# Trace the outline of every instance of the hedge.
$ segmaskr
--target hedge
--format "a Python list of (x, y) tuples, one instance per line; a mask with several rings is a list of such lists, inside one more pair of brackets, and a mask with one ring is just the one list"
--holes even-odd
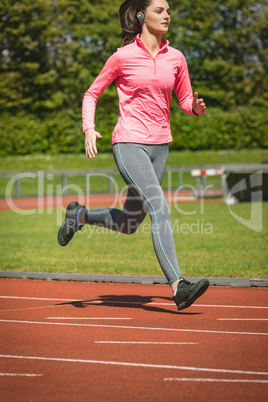
[[(239, 107), (231, 111), (224, 111), (218, 108), (209, 108), (206, 115), (198, 118), (186, 115), (180, 111), (178, 105), (172, 104), (171, 123), (173, 141), (169, 146), (174, 150), (205, 150), (259, 148), (268, 148), (268, 120), (263, 110), (253, 108)], [(84, 148), (84, 139), (82, 133), (80, 111), (69, 110), (65, 112), (60, 112), (44, 118), (34, 115), (26, 115), (19, 111), (17, 115), (2, 114), (0, 121), (0, 155), (20, 155), (40, 153), (56, 154), (61, 153), (81, 153)], [(97, 110), (96, 129), (104, 136), (98, 143), (98, 150), (103, 151), (110, 151), (112, 131), (117, 119), (117, 107), (107, 109), (101, 107)]]

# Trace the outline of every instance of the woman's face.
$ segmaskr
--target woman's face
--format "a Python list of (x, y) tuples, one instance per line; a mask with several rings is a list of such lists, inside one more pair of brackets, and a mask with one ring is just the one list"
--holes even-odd
[(166, 0), (152, 0), (151, 4), (146, 10), (145, 18), (143, 24), (147, 26), (148, 31), (152, 33), (161, 35), (167, 32), (169, 27), (170, 19), (170, 10), (169, 5)]

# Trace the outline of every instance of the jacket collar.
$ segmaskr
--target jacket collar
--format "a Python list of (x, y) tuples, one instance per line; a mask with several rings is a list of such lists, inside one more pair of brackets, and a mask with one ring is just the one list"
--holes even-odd
[[(164, 50), (168, 47), (169, 43), (168, 39), (162, 38), (162, 42), (161, 47), (158, 53), (162, 52)], [(144, 49), (148, 52), (148, 51), (144, 45), (140, 37), (141, 35), (142, 34), (138, 34), (136, 37), (136, 42), (138, 46)]]

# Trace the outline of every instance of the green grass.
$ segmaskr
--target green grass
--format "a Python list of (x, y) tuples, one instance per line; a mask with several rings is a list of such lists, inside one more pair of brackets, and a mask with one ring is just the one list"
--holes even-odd
[[(86, 193), (86, 175), (74, 175), (68, 176), (66, 184), (62, 184), (61, 176), (53, 175), (52, 180), (47, 178), (47, 174), (44, 175), (43, 195), (58, 195), (62, 194), (62, 188), (67, 186), (66, 194), (77, 194), (79, 191), (82, 195)], [(114, 175), (110, 180), (105, 172), (102, 176), (96, 175), (93, 173), (90, 179), (90, 193), (105, 193), (109, 192), (109, 183), (112, 184), (112, 192), (116, 192), (126, 191), (126, 185), (121, 177), (119, 173)], [(20, 196), (24, 197), (29, 196), (37, 196), (39, 192), (38, 182), (40, 184), (39, 177), (31, 178), (24, 177), (20, 179)], [(170, 189), (177, 190), (181, 183), (177, 172), (165, 172), (162, 184), (163, 189)], [(15, 197), (15, 184), (12, 182), (13, 178), (0, 178), (0, 197), (4, 199), (7, 187), (9, 187), (9, 183), (11, 183), (11, 195)], [(196, 178), (191, 176), (190, 171), (183, 171), (183, 185), (188, 185), (196, 186)], [(221, 187), (221, 180), (220, 176), (214, 176), (213, 179), (208, 178), (208, 184), (217, 183), (217, 187)]]
[[(125, 236), (96, 227), (86, 226), (82, 232), (77, 234), (72, 242), (65, 248), (61, 248), (56, 241), (58, 226), (62, 221), (63, 211), (57, 210), (47, 210), (44, 214), (28, 215), (20, 215), (10, 211), (0, 213), (1, 235), (0, 268), (6, 270), (82, 273), (124, 274), (129, 275), (161, 275), (162, 273), (154, 253), (149, 228), (150, 221), (148, 217), (137, 233), (131, 236)], [(268, 203), (263, 203), (263, 231), (256, 232), (244, 226), (232, 217), (226, 205), (219, 201), (217, 202), (206, 202), (204, 214), (199, 203), (182, 204), (180, 212), (177, 206), (172, 206), (172, 220), (176, 247), (182, 272), (186, 276), (247, 277), (268, 277), (267, 229), (268, 215)], [(39, 155), (8, 157), (0, 157), (1, 172), (11, 171), (15, 172), (37, 170), (76, 169), (115, 169), (112, 153), (97, 154), (96, 160), (88, 160), (85, 155)], [(268, 150), (244, 150), (240, 151), (230, 151), (170, 152), (168, 166), (182, 166), (212, 164), (245, 163), (257, 163), (268, 161)], [(35, 195), (37, 187), (35, 179), (23, 179), (21, 185), (22, 195)], [(236, 214), (249, 220), (251, 204), (243, 203), (230, 207)], [(100, 192), (107, 191), (107, 182), (103, 179), (95, 177), (92, 181), (92, 188)], [(57, 186), (61, 186), (60, 177), (54, 177), (52, 181), (45, 177), (45, 195), (50, 186), (55, 195)], [(85, 177), (69, 177), (68, 183), (74, 183), (85, 191)], [(5, 189), (9, 179), (0, 179), (0, 197), (5, 195)], [(184, 183), (195, 184), (189, 172), (184, 175)], [(175, 172), (172, 176), (172, 186), (176, 188), (179, 184)], [(118, 175), (116, 181), (120, 189), (125, 185)], [(163, 182), (163, 187), (167, 186), (169, 176), (165, 175)]]
[[(99, 227), (91, 226), (85, 226), (83, 231), (77, 233), (69, 245), (62, 249), (57, 243), (57, 236), (58, 226), (61, 222), (64, 212), (60, 210), (46, 210), (44, 214), (22, 215), (9, 211), (0, 213), (1, 237), (1, 269), (25, 271), (101, 274), (150, 275), (162, 275), (153, 248), (150, 231), (150, 221), (148, 217), (136, 233), (131, 236), (122, 235)], [(220, 201), (215, 202), (206, 201), (203, 208), (200, 202), (176, 205), (171, 208), (175, 242), (182, 273), (186, 276), (245, 277), (268, 278), (268, 254), (267, 250), (268, 230), (268, 203), (263, 203), (263, 228), (261, 232), (254, 231), (242, 225), (231, 215), (227, 206)], [(250, 219), (251, 203), (240, 203), (230, 207), (233, 212), (246, 219)]]
[[(62, 169), (93, 169), (116, 168), (112, 153), (99, 153), (94, 160), (89, 160), (85, 154), (38, 155), (16, 156), (12, 156), (0, 157), (0, 171), (4, 172), (13, 171), (49, 170)], [(168, 160), (168, 166), (185, 166), (194, 165), (217, 164), (242, 163), (259, 163), (268, 161), (268, 149), (257, 149), (255, 150), (242, 150), (238, 151), (232, 150), (206, 151), (171, 151)]]
[[(74, 155), (37, 155), (0, 157), (0, 164), (1, 172), (13, 172), (67, 169), (88, 169), (89, 171), (93, 169), (117, 169), (111, 153), (101, 153), (93, 160), (89, 160), (84, 154)], [(186, 151), (172, 151), (169, 156), (168, 163), (168, 167), (184, 167), (196, 165), (207, 165), (237, 163), (260, 163), (264, 161), (268, 161), (268, 150), (258, 149), (257, 150), (225, 151), (200, 151), (196, 152)], [(21, 196), (36, 196), (38, 192), (38, 180), (31, 178), (21, 178)], [(54, 175), (52, 179), (44, 177), (44, 194), (46, 195), (48, 191), (55, 195), (61, 193), (61, 177)], [(90, 188), (92, 193), (108, 192), (108, 182), (106, 178), (98, 176), (91, 177)], [(72, 176), (68, 178), (68, 185), (73, 184), (79, 187), (84, 194), (85, 192), (85, 176)], [(195, 186), (197, 181), (191, 176), (190, 172), (183, 172), (183, 184)], [(6, 186), (7, 186), (11, 178), (0, 178), (0, 197), (5, 197)], [(176, 190), (179, 185), (178, 174), (174, 173), (171, 176), (171, 187)], [(125, 185), (119, 174), (113, 177), (119, 192)], [(163, 180), (163, 187), (167, 189), (169, 181), (168, 173), (166, 173)], [(221, 179), (217, 178), (212, 179), (219, 184)], [(14, 196), (15, 190), (15, 186), (12, 187), (12, 196)], [(69, 189), (66, 194), (73, 193), (73, 189)]]

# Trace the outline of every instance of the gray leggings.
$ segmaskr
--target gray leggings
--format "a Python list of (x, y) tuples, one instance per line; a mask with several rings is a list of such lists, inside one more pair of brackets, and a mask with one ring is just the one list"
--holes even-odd
[(146, 215), (150, 215), (152, 227), (152, 236), (155, 252), (161, 267), (167, 279), (170, 284), (178, 280), (181, 276), (175, 248), (168, 204), (162, 189), (160, 185), (163, 177), (168, 156), (168, 144), (154, 145), (148, 145), (132, 143), (118, 143), (113, 146), (114, 159), (121, 175), (128, 187), (128, 191), (126, 200), (123, 209), (110, 208), (92, 209), (86, 210), (85, 219), (88, 224), (100, 226), (126, 234), (131, 234), (135, 232), (143, 221)]

